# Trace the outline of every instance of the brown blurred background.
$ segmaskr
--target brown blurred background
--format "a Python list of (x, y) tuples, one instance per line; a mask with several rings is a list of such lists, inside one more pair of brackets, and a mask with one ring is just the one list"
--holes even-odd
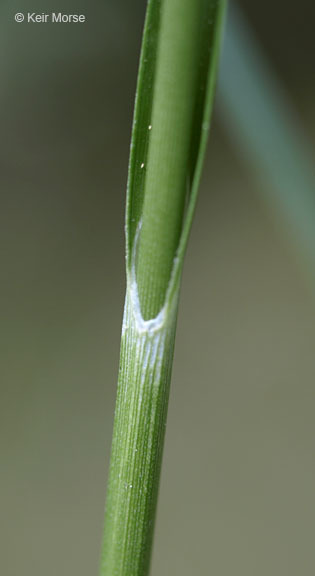
[[(0, 7), (0, 180), (1, 344), (0, 351), (0, 574), (4, 576), (97, 576), (104, 504), (115, 397), (124, 289), (124, 201), (132, 114), (145, 5), (145, 0), (38, 1), (2, 0)], [(283, 228), (265, 202), (261, 182), (258, 186), (216, 115), (210, 141), (200, 198), (185, 265), (152, 570), (152, 576), (230, 575), (239, 576), (309, 576), (315, 572), (314, 345), (314, 286), (291, 246)], [(304, 0), (297, 6), (283, 0), (259, 2), (242, 1), (241, 5), (292, 103), (304, 130), (315, 143), (314, 4)], [(34, 25), (14, 23), (14, 13), (32, 10), (86, 13), (85, 25)]]

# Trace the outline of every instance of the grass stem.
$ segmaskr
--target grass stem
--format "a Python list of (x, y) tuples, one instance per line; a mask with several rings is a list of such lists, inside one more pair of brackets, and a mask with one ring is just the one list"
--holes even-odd
[(126, 262), (127, 286), (121, 344), (119, 377), (106, 507), (105, 524), (101, 569), (101, 576), (147, 576), (149, 570), (171, 375), (181, 272), (198, 190), (211, 115), (221, 31), (225, 2), (220, 0), (149, 0), (140, 63), (133, 129), (128, 180), (126, 220)]

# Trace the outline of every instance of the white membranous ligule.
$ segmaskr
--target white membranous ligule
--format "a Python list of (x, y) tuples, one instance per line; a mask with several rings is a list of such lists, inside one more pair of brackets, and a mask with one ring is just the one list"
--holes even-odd
[[(129, 297), (136, 328), (138, 333), (141, 334), (145, 333), (149, 335), (152, 335), (161, 329), (165, 323), (168, 305), (166, 300), (163, 306), (155, 318), (145, 320), (142, 315), (139, 296), (136, 274), (136, 262), (138, 245), (141, 232), (142, 222), (140, 221), (138, 225), (133, 244), (131, 264), (130, 270), (127, 276), (127, 299)], [(124, 313), (123, 332), (127, 325), (125, 319), (125, 315)]]

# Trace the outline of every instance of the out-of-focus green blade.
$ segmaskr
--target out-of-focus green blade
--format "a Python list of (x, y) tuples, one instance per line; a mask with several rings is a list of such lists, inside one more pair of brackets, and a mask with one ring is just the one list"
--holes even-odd
[(231, 4), (228, 12), (226, 35), (221, 63), (218, 87), (219, 112), (228, 132), (237, 148), (262, 184), (261, 188), (264, 198), (286, 228), (287, 233), (302, 258), (306, 262), (313, 278), (315, 277), (315, 171), (312, 148), (297, 119), (288, 97), (282, 87), (256, 38), (237, 4)]

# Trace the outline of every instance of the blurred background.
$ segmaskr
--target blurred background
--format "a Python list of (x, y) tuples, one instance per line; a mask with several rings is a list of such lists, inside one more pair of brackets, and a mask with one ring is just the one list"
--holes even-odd
[[(0, 167), (0, 260), (1, 264), (0, 313), (0, 573), (4, 576), (97, 576), (117, 378), (120, 335), (125, 286), (124, 265), (124, 210), (129, 146), (138, 61), (146, 1), (101, 0), (59, 2), (55, 0), (2, 0), (0, 7)], [(152, 576), (205, 574), (220, 576), (310, 576), (315, 570), (314, 338), (314, 238), (298, 243), (304, 226), (286, 218), (285, 196), (273, 206), (273, 182), (269, 173), (262, 177), (258, 150), (250, 155), (241, 136), (238, 140), (226, 106), (222, 108), (218, 97), (198, 207), (185, 264), (152, 568)], [(315, 135), (314, 3), (304, 0), (297, 6), (284, 0), (254, 2), (242, 0), (241, 6), (254, 39), (260, 44), (286, 103), (294, 113), (294, 124), (312, 159)], [(86, 13), (85, 25), (16, 24), (13, 14), (30, 10)], [(304, 191), (302, 185), (295, 196), (303, 214)], [(279, 150), (274, 149), (275, 169)]]

